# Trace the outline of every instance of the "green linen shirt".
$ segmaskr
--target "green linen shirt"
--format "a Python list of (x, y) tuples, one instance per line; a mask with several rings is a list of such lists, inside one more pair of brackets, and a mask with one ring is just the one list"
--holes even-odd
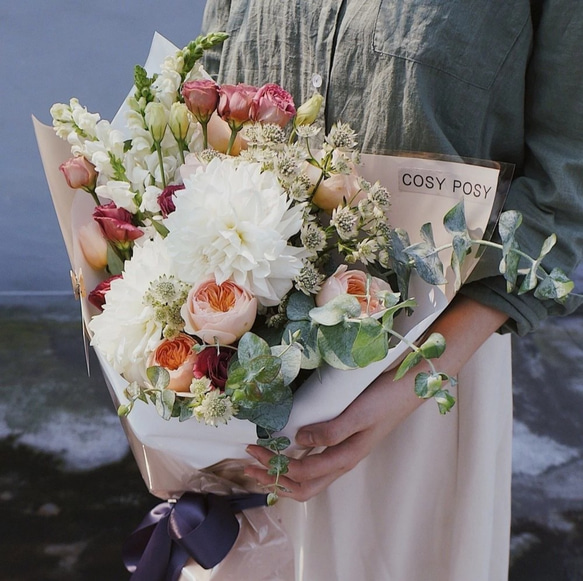
[[(325, 99), (324, 120), (327, 126), (338, 120), (348, 122), (358, 132), (363, 151), (374, 153), (401, 151), (429, 152), (514, 163), (517, 168), (504, 209), (518, 209), (524, 217), (517, 237), (524, 251), (536, 257), (543, 240), (554, 231), (560, 240), (543, 266), (559, 266), (569, 274), (581, 260), (583, 246), (583, 3), (571, 0), (271, 0), (207, 0), (203, 25), (205, 31), (226, 31), (230, 36), (221, 48), (207, 53), (205, 67), (222, 82), (278, 83), (291, 92), (298, 105), (312, 95), (314, 79)], [(463, 286), (463, 293), (510, 315), (509, 330), (527, 333), (549, 314), (568, 314), (580, 303), (572, 298), (563, 306), (528, 295), (509, 295), (496, 267), (500, 256), (488, 252), (481, 261), (479, 279)]]

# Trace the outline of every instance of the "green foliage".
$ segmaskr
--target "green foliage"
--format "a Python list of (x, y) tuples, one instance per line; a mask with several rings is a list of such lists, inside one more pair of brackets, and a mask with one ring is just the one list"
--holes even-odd
[(447, 282), (443, 274), (444, 270), (433, 237), (433, 230), (430, 223), (427, 223), (422, 226), (420, 233), (423, 241), (409, 246), (405, 251), (408, 256), (412, 258), (416, 272), (422, 279), (430, 284), (435, 285), (445, 284)]

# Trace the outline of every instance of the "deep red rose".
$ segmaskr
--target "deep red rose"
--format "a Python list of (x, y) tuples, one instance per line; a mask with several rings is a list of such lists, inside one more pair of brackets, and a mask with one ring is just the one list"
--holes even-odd
[(175, 211), (175, 205), (173, 199), (175, 192), (179, 190), (184, 189), (185, 186), (182, 184), (172, 185), (166, 186), (160, 195), (158, 196), (157, 201), (160, 207), (163, 217), (167, 218), (169, 214)]
[(218, 349), (215, 347), (208, 347), (199, 353), (194, 366), (194, 378), (200, 378), (205, 376), (210, 379), (214, 387), (223, 390), (226, 383), (228, 373), (228, 366), (231, 358), (234, 352), (232, 349)]
[(119, 244), (123, 245), (136, 239), (143, 235), (143, 231), (132, 224), (132, 214), (128, 211), (122, 208), (117, 207), (114, 202), (105, 205), (97, 206), (93, 213), (93, 218), (99, 225), (105, 238), (117, 245)]
[(122, 275), (114, 275), (104, 280), (97, 285), (94, 290), (89, 293), (87, 297), (89, 302), (100, 310), (103, 311), (103, 306), (106, 301), (106, 294), (110, 289), (112, 281), (116, 279), (122, 278)]

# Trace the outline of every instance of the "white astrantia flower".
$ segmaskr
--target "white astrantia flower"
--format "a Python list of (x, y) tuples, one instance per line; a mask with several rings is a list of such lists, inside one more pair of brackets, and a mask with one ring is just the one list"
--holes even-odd
[(152, 283), (161, 277), (174, 275), (172, 264), (165, 247), (164, 241), (160, 236), (153, 240), (147, 240), (141, 246), (135, 245), (132, 259), (125, 263), (123, 278), (113, 280), (107, 294), (103, 312), (93, 318), (89, 324), (89, 328), (93, 336), (91, 342), (105, 357), (110, 365), (127, 380), (141, 382), (145, 381), (146, 363), (151, 352), (156, 348), (160, 341), (163, 323), (156, 318), (155, 307), (144, 302), (144, 298)]
[(204, 422), (207, 425), (211, 425), (216, 427), (220, 424), (226, 424), (233, 417), (237, 410), (231, 401), (229, 397), (222, 393), (218, 389), (214, 389), (205, 394), (200, 405), (194, 408), (194, 414), (198, 421)]
[(303, 205), (291, 206), (275, 175), (269, 171), (262, 172), (260, 164), (230, 159), (212, 159), (208, 165), (185, 179), (185, 189), (176, 192), (175, 210), (164, 222), (170, 232), (166, 239), (171, 257), (175, 260), (178, 277), (192, 284), (213, 275), (219, 285), (229, 278), (251, 292), (265, 306), (277, 305), (291, 287), (302, 266), (303, 249), (288, 245), (288, 240), (301, 229)]

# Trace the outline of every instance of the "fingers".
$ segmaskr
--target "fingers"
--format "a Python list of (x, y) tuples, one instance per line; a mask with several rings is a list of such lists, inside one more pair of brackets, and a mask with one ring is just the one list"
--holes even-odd
[[(282, 492), (279, 496), (287, 496), (302, 501), (306, 500), (319, 493), (340, 476), (351, 469), (370, 452), (366, 438), (362, 432), (349, 438), (338, 445), (325, 449), (322, 453), (307, 456), (301, 460), (290, 459), (288, 474), (280, 476), (279, 483), (290, 491)], [(245, 469), (246, 475), (254, 479), (262, 485), (272, 485), (276, 479), (264, 469), (270, 467), (269, 461), (273, 454), (269, 451), (259, 446), (249, 446), (247, 450), (264, 468), (257, 466), (250, 466)]]

